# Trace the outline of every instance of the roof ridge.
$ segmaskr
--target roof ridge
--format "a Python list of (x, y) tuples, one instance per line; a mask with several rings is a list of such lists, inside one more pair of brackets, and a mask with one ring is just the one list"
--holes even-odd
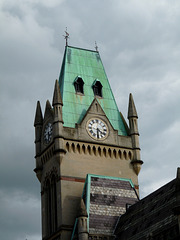
[(98, 51), (94, 50), (92, 50), (84, 48), (77, 47), (71, 46), (67, 46), (67, 48), (72, 48), (82, 50), (88, 51), (92, 52), (99, 53)]

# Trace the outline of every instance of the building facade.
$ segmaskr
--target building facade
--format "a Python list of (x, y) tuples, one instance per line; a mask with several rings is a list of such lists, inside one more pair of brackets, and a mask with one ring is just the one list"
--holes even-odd
[(139, 172), (143, 163), (140, 157), (139, 134), (138, 127), (138, 117), (132, 94), (129, 95), (128, 118), (129, 124), (127, 124), (123, 116), (119, 111), (98, 51), (93, 51), (74, 47), (66, 46), (61, 68), (59, 79), (55, 83), (52, 105), (47, 99), (44, 115), (42, 112), (39, 100), (37, 105), (34, 124), (35, 128), (36, 164), (35, 172), (37, 177), (41, 184), (42, 230), (42, 240), (99, 239), (114, 239), (114, 230), (117, 224), (120, 215), (124, 214), (128, 205), (132, 205), (139, 200), (138, 195), (139, 190), (138, 177)]

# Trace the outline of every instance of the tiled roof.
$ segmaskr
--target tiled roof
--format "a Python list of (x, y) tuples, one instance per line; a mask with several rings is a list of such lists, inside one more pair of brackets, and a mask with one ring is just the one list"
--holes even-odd
[(87, 185), (86, 190), (86, 199), (85, 199), (87, 211), (89, 215), (89, 234), (99, 234), (112, 235), (114, 231), (118, 221), (119, 217), (126, 212), (126, 204), (133, 204), (138, 201), (138, 197), (132, 183), (130, 179), (125, 179), (109, 177), (93, 175), (88, 174), (86, 184)]
[[(98, 101), (106, 114), (113, 127), (117, 130), (120, 135), (127, 135), (126, 129), (123, 121), (120, 114), (115, 100), (107, 77), (99, 54), (98, 52), (94, 51), (67, 46), (65, 52), (60, 74), (59, 81), (60, 89), (63, 102), (63, 116), (64, 126), (70, 127), (74, 128), (76, 123), (80, 123), (86, 113), (87, 110), (94, 99), (94, 95), (92, 87), (95, 80), (99, 80), (102, 85), (102, 98), (97, 97)], [(83, 78), (84, 86), (84, 94), (76, 94), (74, 86), (74, 82), (77, 77)]]

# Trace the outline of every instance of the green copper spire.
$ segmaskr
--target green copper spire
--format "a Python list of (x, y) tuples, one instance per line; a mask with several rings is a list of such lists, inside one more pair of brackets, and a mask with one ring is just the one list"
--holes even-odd
[[(115, 130), (118, 130), (118, 134), (123, 135), (127, 135), (127, 132), (120, 114), (115, 100), (107, 77), (100, 57), (99, 52), (72, 47), (66, 46), (62, 65), (59, 80), (60, 89), (63, 103), (63, 114), (64, 126), (74, 128), (76, 123), (80, 123), (85, 114), (88, 109), (94, 98), (95, 85), (97, 82), (101, 89), (102, 97), (97, 96), (98, 101)], [(79, 81), (82, 85), (83, 91), (78, 92), (76, 87), (77, 79), (79, 79)]]

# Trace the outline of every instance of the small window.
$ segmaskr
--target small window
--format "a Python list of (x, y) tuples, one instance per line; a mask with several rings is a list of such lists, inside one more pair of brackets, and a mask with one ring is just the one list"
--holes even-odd
[(94, 95), (97, 96), (102, 97), (102, 87), (103, 87), (100, 81), (99, 80), (95, 80), (92, 87), (93, 89)]
[(83, 85), (84, 87), (84, 82), (81, 77), (78, 76), (78, 78), (77, 76), (74, 82), (74, 85), (76, 93), (79, 93), (84, 94), (84, 90)]

